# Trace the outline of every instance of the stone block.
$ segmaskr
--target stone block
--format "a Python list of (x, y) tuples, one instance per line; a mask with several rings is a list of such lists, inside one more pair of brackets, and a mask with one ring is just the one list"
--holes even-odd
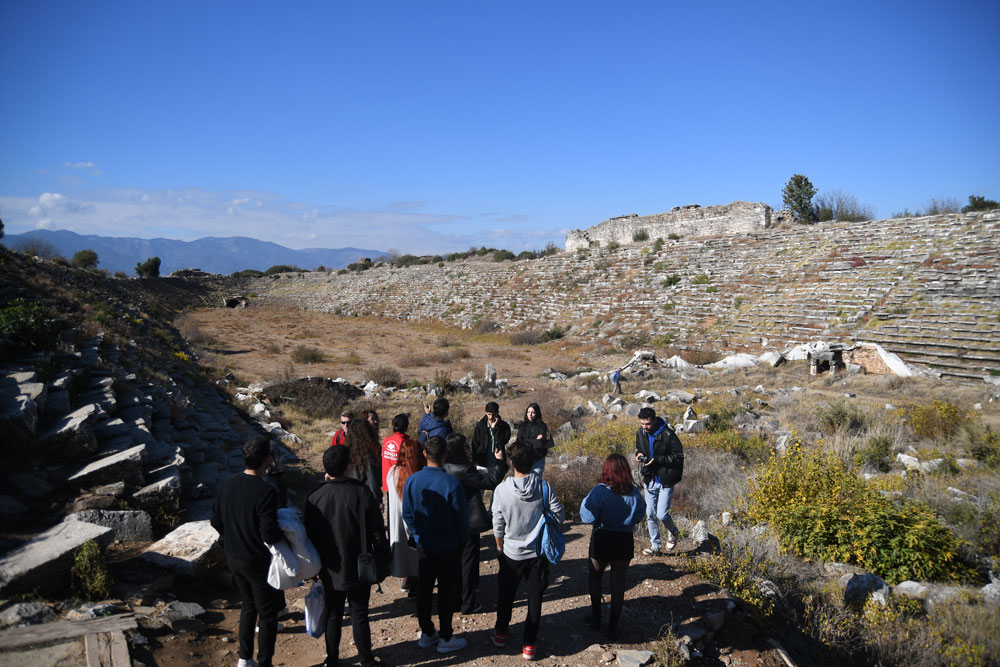
[(43, 498), (49, 495), (52, 491), (53, 487), (45, 481), (38, 477), (27, 473), (19, 473), (10, 476), (8, 479), (8, 485), (16, 492), (23, 497), (35, 500)]
[(151, 520), (149, 514), (143, 511), (123, 511), (87, 510), (69, 515), (68, 519), (82, 521), (112, 529), (113, 539), (120, 542), (147, 542), (153, 539)]
[(0, 432), (5, 433), (5, 440), (13, 444), (25, 443), (35, 436), (38, 418), (38, 406), (27, 396), (19, 395), (15, 396), (3, 395), (0, 399)]
[(182, 488), (180, 470), (177, 465), (170, 465), (147, 472), (147, 485), (135, 492), (132, 497), (136, 505), (152, 513), (159, 511), (173, 512), (179, 509)]
[(64, 389), (62, 390), (49, 390), (45, 406), (45, 414), (51, 416), (66, 415), (71, 409), (71, 405), (68, 391)]
[(39, 624), (56, 620), (57, 614), (49, 605), (39, 602), (18, 602), (0, 612), (0, 627), (5, 628)]
[(97, 442), (93, 429), (94, 425), (103, 418), (106, 414), (98, 404), (88, 404), (69, 414), (56, 422), (38, 438), (42, 444), (51, 449), (56, 453), (69, 455), (92, 454), (97, 451)]
[(101, 484), (106, 484), (119, 480), (125, 482), (126, 486), (130, 488), (141, 487), (144, 483), (142, 470), (146, 445), (138, 445), (129, 449), (101, 458), (84, 466), (70, 476), (67, 480), (81, 488)]
[(65, 592), (74, 551), (89, 540), (106, 541), (112, 531), (108, 528), (80, 521), (63, 521), (0, 558), (0, 592), (5, 596), (31, 592), (37, 589), (39, 593), (57, 595)]
[(213, 559), (220, 556), (218, 546), (220, 536), (207, 520), (184, 523), (147, 549), (141, 557), (145, 560), (180, 574), (189, 576), (196, 573)]
[(879, 591), (883, 591), (882, 599), (892, 591), (891, 587), (876, 575), (871, 573), (863, 573), (861, 574), (845, 574), (839, 579), (839, 584), (844, 590), (844, 601), (847, 606), (861, 608), (869, 597)]

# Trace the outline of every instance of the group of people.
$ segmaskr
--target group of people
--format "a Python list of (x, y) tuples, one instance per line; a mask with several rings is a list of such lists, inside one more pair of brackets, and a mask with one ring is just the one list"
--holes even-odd
[[(493, 529), (499, 567), (494, 627), (490, 640), (494, 647), (506, 647), (515, 597), (523, 586), (528, 611), (521, 636), (522, 658), (535, 659), (544, 593), (548, 585), (550, 563), (538, 548), (544, 512), (563, 522), (566, 514), (553, 487), (543, 478), (547, 451), (554, 445), (537, 403), (528, 406), (513, 443), (511, 425), (501, 418), (499, 404), (489, 401), (469, 440), (451, 428), (448, 399), (440, 398), (425, 407), (415, 440), (408, 435), (409, 415), (399, 414), (392, 419), (392, 433), (378, 445), (378, 415), (371, 410), (358, 417), (347, 411), (323, 456), (324, 482), (305, 500), (304, 527), (321, 558), (326, 607), (326, 665), (338, 665), (344, 606), (346, 602), (361, 664), (367, 667), (386, 664), (373, 654), (368, 616), (371, 586), (358, 583), (357, 557), (387, 538), (383, 510), (387, 519), (392, 576), (400, 578), (407, 596), (414, 599), (418, 626), (417, 647), (445, 654), (464, 649), (467, 639), (455, 635), (452, 620), (456, 612), (475, 614), (484, 608), (478, 599), (481, 533)], [(675, 548), (678, 530), (669, 515), (673, 490), (683, 471), (683, 448), (672, 428), (648, 406), (640, 411), (634, 457), (642, 478), (642, 491), (634, 485), (631, 464), (621, 453), (607, 456), (599, 481), (580, 504), (580, 519), (593, 525), (588, 557), (588, 585), (591, 607), (584, 620), (595, 630), (602, 630), (602, 578), (610, 567), (611, 601), (605, 632), (615, 639), (624, 602), (627, 569), (634, 555), (633, 529), (646, 516), (650, 538), (647, 556)], [(271, 459), (267, 440), (257, 438), (244, 445), (245, 470), (224, 482), (214, 505), (212, 523), (222, 536), (228, 563), (242, 600), (239, 637), (239, 667), (272, 664), (278, 612), (284, 604), (280, 591), (270, 590), (265, 581), (270, 555), (267, 545), (283, 539), (276, 520), (277, 492), (264, 478)], [(259, 626), (257, 660), (253, 661), (253, 626)], [(437, 625), (433, 616), (435, 585), (437, 589)], [(493, 490), (488, 511), (482, 495)], [(667, 529), (661, 539), (660, 523)]]

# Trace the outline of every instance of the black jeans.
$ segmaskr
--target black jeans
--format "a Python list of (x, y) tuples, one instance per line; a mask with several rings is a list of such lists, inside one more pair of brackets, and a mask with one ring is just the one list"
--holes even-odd
[(239, 632), (239, 658), (248, 660), (254, 658), (253, 645), (255, 626), (259, 626), (257, 653), (256, 661), (262, 667), (271, 667), (275, 648), (277, 628), (277, 616), (284, 605), (284, 593), (269, 586), (266, 580), (269, 566), (268, 561), (256, 562), (227, 557), (228, 566), (241, 596), (241, 608)]
[(461, 551), (461, 578), (457, 598), (463, 613), (469, 613), (476, 605), (476, 591), (478, 587), (480, 575), (479, 571), (480, 559), (480, 533), (470, 532), (470, 536)]
[(342, 633), (343, 612), (345, 597), (349, 604), (353, 637), (361, 665), (366, 666), (375, 664), (372, 648), (369, 618), (369, 605), (371, 586), (357, 585), (346, 591), (334, 589), (324, 569), (321, 574), (324, 586), (324, 597), (327, 609), (327, 620), (325, 632), (326, 650), (326, 666), (331, 667), (339, 664), (339, 649)]
[(452, 617), (460, 579), (462, 548), (446, 554), (425, 554), (420, 558), (418, 571), (417, 618), (421, 631), (427, 635), (431, 635), (436, 631), (432, 620), (433, 590), (436, 581), (438, 588), (438, 599), (439, 635), (442, 640), (450, 640), (453, 634)]
[(499, 556), (499, 561), (497, 617), (495, 631), (500, 634), (507, 634), (512, 614), (513, 605), (519, 583), (523, 580), (526, 582), (527, 608), (523, 640), (523, 644), (532, 646), (536, 643), (541, 617), (542, 598), (548, 583), (548, 561), (543, 557), (535, 557), (525, 560), (513, 560), (501, 552)]

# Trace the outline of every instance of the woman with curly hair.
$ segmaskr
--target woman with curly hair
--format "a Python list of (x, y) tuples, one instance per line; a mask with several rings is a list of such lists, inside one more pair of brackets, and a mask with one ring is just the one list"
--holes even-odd
[(591, 611), (586, 621), (594, 630), (599, 630), (601, 625), (602, 580), (605, 569), (611, 565), (611, 609), (607, 632), (609, 638), (615, 639), (623, 606), (628, 566), (634, 555), (634, 527), (644, 519), (646, 506), (643, 496), (633, 482), (631, 469), (626, 458), (620, 454), (614, 453), (606, 457), (599, 482), (581, 502), (580, 515), (582, 522), (594, 524), (589, 548), (588, 585), (591, 602)]
[(402, 515), (402, 497), (405, 484), (408, 478), (427, 464), (421, 445), (407, 436), (401, 440), (396, 464), (389, 468), (387, 475), (389, 536), (392, 553), (392, 561), (391, 570), (392, 576), (404, 578), (402, 588), (411, 597), (416, 595), (419, 566), (419, 552), (408, 545), (409, 536)]
[(372, 492), (379, 505), (382, 506), (381, 477), (381, 446), (378, 440), (373, 427), (366, 419), (354, 418), (348, 425), (345, 444), (349, 450), (350, 460), (350, 467), (348, 475), (365, 483)]

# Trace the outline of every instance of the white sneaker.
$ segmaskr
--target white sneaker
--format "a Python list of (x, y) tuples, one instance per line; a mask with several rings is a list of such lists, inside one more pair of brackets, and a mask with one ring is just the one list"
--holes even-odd
[(447, 653), (460, 650), (466, 647), (467, 643), (466, 639), (457, 637), (453, 635), (450, 640), (439, 640), (437, 647), (437, 652), (442, 653)]
[(421, 648), (430, 648), (439, 643), (440, 639), (438, 634), (436, 631), (431, 635), (426, 635), (423, 631), (419, 631), (418, 646)]
[(253, 659), (243, 659), (238, 659), (237, 667), (257, 667), (257, 662)]
[(654, 547), (650, 547), (642, 550), (642, 554), (649, 556), (657, 556), (661, 553), (659, 549)]
[(667, 538), (665, 542), (665, 546), (666, 550), (673, 550), (676, 545), (676, 536), (668, 533)]

